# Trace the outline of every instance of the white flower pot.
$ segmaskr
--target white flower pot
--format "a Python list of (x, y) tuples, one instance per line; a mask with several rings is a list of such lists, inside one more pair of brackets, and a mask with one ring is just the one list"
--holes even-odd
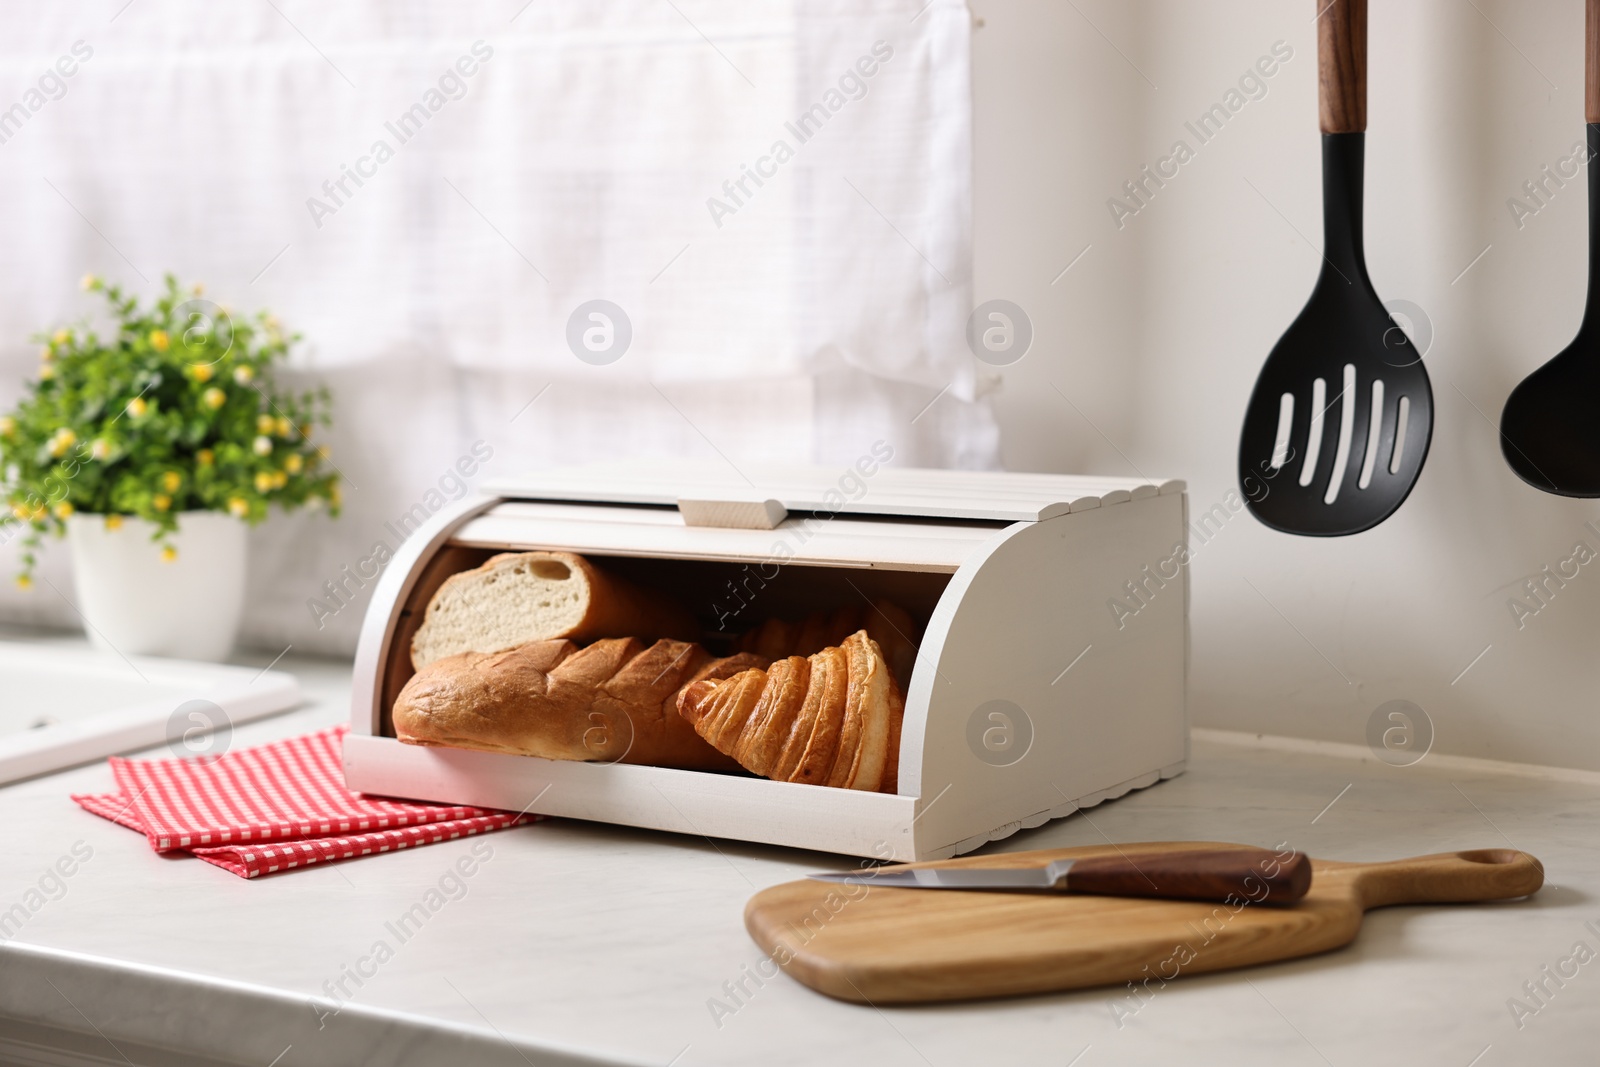
[(118, 529), (107, 529), (102, 515), (74, 515), (67, 519), (78, 601), (90, 641), (98, 647), (125, 655), (149, 655), (217, 662), (228, 657), (236, 638), (244, 601), (246, 553), (246, 525), (224, 513), (196, 511), (178, 515), (179, 530), (169, 539), (178, 554), (171, 562), (163, 561), (159, 542), (151, 540), (155, 525), (129, 516)]

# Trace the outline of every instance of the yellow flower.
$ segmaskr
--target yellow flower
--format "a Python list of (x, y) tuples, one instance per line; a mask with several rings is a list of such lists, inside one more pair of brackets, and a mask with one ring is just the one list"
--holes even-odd
[(63, 328), (56, 330), (52, 336), (52, 342), (55, 344), (65, 344), (70, 338), (70, 332)]
[(168, 545), (163, 547), (161, 553), (161, 558), (164, 563), (171, 563), (175, 561), (177, 557), (177, 550), (172, 546)]
[(300, 437), (307, 439), (311, 437), (313, 430), (313, 426), (309, 422), (299, 425), (298, 430)]
[(193, 364), (190, 368), (191, 374), (195, 381), (200, 382), (205, 382), (210, 380), (214, 374), (214, 367), (210, 364)]
[(199, 465), (205, 467), (210, 467), (214, 462), (214, 454), (212, 450), (206, 449), (201, 449), (196, 454), (196, 459)]
[(165, 511), (169, 509), (172, 502), (170, 496), (163, 494), (155, 494), (152, 498), (152, 505), (156, 511)]
[(57, 430), (51, 439), (49, 445), (50, 455), (57, 457), (63, 455), (77, 440), (76, 433), (69, 428), (64, 427)]
[(81, 286), (83, 290), (88, 291), (97, 289), (100, 285), (100, 280), (93, 273), (88, 273), (83, 276), (81, 280)]
[(108, 531), (115, 531), (121, 528), (123, 524), (123, 517), (119, 514), (107, 514), (104, 519), (104, 528)]
[(52, 379), (57, 375), (54, 366), (46, 362), (40, 369), (39, 374), (40, 381), (48, 381)]
[(273, 433), (277, 427), (277, 421), (273, 416), (263, 413), (258, 416), (256, 425), (259, 434), (265, 435)]
[(225, 403), (226, 399), (226, 395), (223, 390), (214, 386), (206, 389), (202, 395), (202, 402), (210, 408), (217, 409)]
[(288, 475), (282, 470), (273, 472), (272, 479), (274, 489), (281, 489), (285, 487), (288, 480)]
[(254, 477), (254, 484), (258, 493), (264, 494), (270, 491), (273, 487), (273, 475), (269, 472), (263, 471), (257, 473)]
[(257, 436), (252, 443), (252, 450), (258, 455), (263, 457), (269, 455), (272, 451), (273, 445), (271, 439), (265, 436)]
[(98, 438), (91, 445), (90, 453), (92, 458), (96, 460), (103, 460), (107, 459), (111, 452), (111, 446), (109, 442), (102, 438)]
[(330, 449), (325, 445), (316, 447), (315, 454), (319, 460), (328, 460), (331, 455)]
[(238, 497), (229, 498), (228, 505), (228, 509), (230, 513), (237, 517), (242, 518), (246, 517), (249, 513), (250, 508), (248, 503), (245, 499)]
[(149, 340), (152, 347), (159, 352), (166, 352), (169, 347), (169, 339), (167, 333), (163, 330), (152, 330), (149, 336)]
[(181, 484), (181, 476), (175, 471), (165, 471), (162, 476), (162, 486), (169, 493), (175, 493), (179, 488)]
[(56, 504), (53, 509), (54, 515), (59, 519), (64, 520), (71, 516), (75, 510), (72, 504), (67, 501), (61, 501)]
[(36, 522), (43, 522), (49, 515), (49, 511), (47, 507), (41, 503), (34, 508), (30, 516), (31, 519)]
[(127, 405), (126, 410), (129, 416), (135, 418), (141, 417), (147, 411), (147, 402), (141, 397), (134, 397)]
[(18, 520), (25, 521), (29, 519), (32, 513), (32, 509), (26, 505), (18, 503), (12, 506), (12, 514)]
[(329, 488), (329, 501), (332, 506), (336, 507), (340, 506), (342, 499), (342, 492), (339, 485), (336, 483)]
[(53, 347), (49, 345), (41, 346), (40, 353), (40, 358), (42, 362), (47, 363), (51, 362), (54, 358), (55, 354)]
[(290, 474), (299, 474), (303, 468), (303, 457), (297, 453), (291, 453), (286, 457), (284, 462), (285, 470)]
[(277, 435), (286, 439), (290, 438), (295, 429), (289, 418), (280, 416), (276, 421), (275, 426)]
[(17, 576), (16, 581), (17, 587), (22, 590), (27, 590), (31, 588), (33, 583), (31, 576), (25, 574)]
[(14, 418), (10, 416), (0, 417), (0, 437), (9, 437), (14, 434), (16, 427), (16, 423)]
[(254, 371), (250, 366), (241, 364), (234, 368), (233, 375), (235, 381), (241, 384), (248, 384), (254, 378)]
[(193, 295), (198, 296), (203, 295), (204, 291), (204, 284), (196, 282), (192, 287), (192, 291)]

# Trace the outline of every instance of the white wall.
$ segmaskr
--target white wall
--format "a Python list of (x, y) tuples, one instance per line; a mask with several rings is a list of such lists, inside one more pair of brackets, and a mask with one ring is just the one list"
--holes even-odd
[[(1367, 204), (1369, 266), (1380, 293), (1425, 307), (1435, 335), (1428, 357), (1438, 406), (1432, 453), (1416, 493), (1393, 519), (1362, 537), (1314, 541), (1272, 533), (1241, 511), (1198, 553), (1193, 568), (1192, 710), (1196, 724), (1360, 742), (1371, 711), (1392, 698), (1416, 701), (1434, 721), (1440, 751), (1599, 769), (1600, 563), (1587, 567), (1519, 630), (1506, 602), (1525, 577), (1567, 558), (1580, 538), (1600, 550), (1600, 505), (1546, 497), (1519, 483), (1500, 460), (1494, 421), (1511, 386), (1570, 339), (1583, 304), (1585, 191), (1575, 182), (1518, 230), (1505, 201), (1582, 136), (1582, 5), (1499, 0), (1378, 0), (1372, 4)], [(1242, 410), (1262, 360), (1309, 292), (1319, 264), (1320, 218), (1313, 0), (970, 0), (984, 27), (975, 33), (975, 299), (1010, 298), (1031, 312), (1035, 347), (1020, 363), (990, 374), (1008, 468), (1186, 476), (1196, 512), (1228, 498)], [(254, 597), (282, 619), (301, 620), (306, 589), (277, 579), (292, 564), (331, 576), (473, 439), (467, 428), (489, 415), (435, 402), (462, 372), (423, 361), (395, 371), (429, 407), (380, 413), (349, 406), (335, 453), (364, 487), (332, 540), (318, 519), (277, 520), (257, 532)], [(240, 290), (281, 240), (266, 232), (204, 245), (219, 258), (182, 259), (162, 251), (190, 196), (229, 196), (239, 225), (271, 223), (252, 191), (173, 163), (163, 211), (114, 195), (117, 175), (96, 175), (91, 157), (76, 180), (108, 189), (89, 214), (126, 249), (218, 283), (231, 270)], [(0, 183), (18, 191), (13, 213), (47, 215), (58, 240), (12, 246), (3, 256), (14, 279), (45, 275), (64, 294), (84, 268), (118, 270), (114, 254), (38, 181), (11, 144), (0, 164)], [(1105, 204), (1281, 38), (1295, 57), (1120, 231)], [(987, 427), (935, 426), (944, 404), (904, 433), (908, 455), (928, 457), (986, 438)], [(26, 330), (67, 314), (17, 297), (0, 357), (31, 368)], [(752, 436), (780, 445), (812, 424), (810, 396), (780, 419), (773, 404), (751, 405)], [(674, 452), (706, 447), (675, 411), (657, 404), (643, 430)], [(61, 132), (94, 130), (95, 98), (87, 81), (50, 113)], [(549, 433), (507, 440), (491, 473), (504, 475), (566, 433), (553, 414)], [(1, 591), (7, 617), (71, 623), (63, 603)], [(98, 70), (112, 70), (118, 41), (156, 32), (143, 4), (107, 31)], [(304, 44), (266, 8), (260, 38), (292, 58)], [(934, 392), (906, 387), (881, 414), (905, 422)], [(246, 637), (275, 650), (300, 635), (258, 620)], [(482, 390), (514, 407), (535, 391), (486, 380)], [(366, 440), (349, 430), (384, 417), (404, 433)], [(357, 366), (333, 383), (346, 405), (358, 405)], [(460, 234), (508, 256), (466, 213)], [(287, 288), (254, 296), (297, 320)], [(66, 552), (49, 553), (46, 573), (67, 589)], [(328, 648), (353, 635), (354, 616), (341, 617)], [(306, 49), (306, 78), (334, 76)], [(133, 239), (141, 219), (156, 219), (150, 245)], [(848, 410), (837, 395), (821, 392), (815, 406)], [(277, 267), (262, 286), (289, 285)]]
[[(1390, 521), (1360, 537), (1309, 540), (1270, 532), (1242, 510), (1199, 550), (1192, 566), (1192, 716), (1196, 725), (1363, 743), (1368, 716), (1386, 700), (1411, 699), (1430, 716), (1439, 752), (1600, 769), (1600, 656), (1600, 561), (1585, 567), (1520, 628), (1507, 603), (1525, 578), (1568, 558), (1580, 539), (1599, 552), (1600, 504), (1545, 496), (1522, 484), (1500, 460), (1496, 422), (1510, 388), (1569, 341), (1583, 311), (1586, 207), (1582, 175), (1518, 230), (1505, 201), (1584, 136), (1581, 3), (1522, 5), (1505, 0), (1414, 0), (1371, 4), (1366, 204), (1368, 265), (1380, 295), (1416, 302), (1431, 321), (1436, 421), (1429, 461), (1410, 500)], [(997, 401), (1008, 468), (1185, 476), (1196, 513), (1234, 492), (1238, 427), (1260, 363), (1309, 294), (1321, 260), (1314, 2), (1131, 0), (976, 0), (976, 300), (1009, 297), (1031, 313), (1038, 339), (1025, 360), (1003, 371)], [(1187, 132), (1184, 128), (1281, 39), (1295, 55), (1136, 217), (1117, 229), (1104, 202)], [(1051, 281), (1086, 244), (1092, 249), (1064, 278)]]

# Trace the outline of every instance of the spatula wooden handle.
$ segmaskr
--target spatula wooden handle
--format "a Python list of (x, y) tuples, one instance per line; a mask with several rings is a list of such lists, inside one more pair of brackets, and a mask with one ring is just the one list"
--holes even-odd
[(1357, 884), (1359, 898), (1365, 908), (1403, 904), (1469, 902), (1515, 898), (1530, 895), (1543, 886), (1544, 868), (1535, 857), (1515, 849), (1485, 849), (1423, 856), (1383, 863), (1358, 865), (1352, 873)]
[(1235, 898), (1256, 903), (1288, 903), (1303, 897), (1312, 883), (1311, 861), (1300, 852), (1278, 853), (1263, 849), (1217, 850), (1213, 849), (1094, 857), (1076, 860), (1066, 878), (1067, 891), (1093, 894), (1216, 901), (1220, 902)]
[[(1321, 131), (1325, 133), (1349, 133), (1365, 131), (1366, 126), (1367, 0), (1314, 0), (1319, 11), (1318, 28), (1319, 111)], [(1589, 0), (1591, 13), (1599, 0)]]
[(1585, 105), (1587, 123), (1600, 123), (1600, 0), (1587, 0), (1585, 36), (1586, 56)]

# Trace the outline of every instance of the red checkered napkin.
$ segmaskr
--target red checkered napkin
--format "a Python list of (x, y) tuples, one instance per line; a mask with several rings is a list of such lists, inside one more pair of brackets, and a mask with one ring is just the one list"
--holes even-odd
[(344, 785), (340, 751), (345, 725), (212, 759), (130, 760), (114, 757), (109, 761), (120, 791), (101, 795), (75, 795), (71, 798), (89, 811), (145, 834), (156, 852), (183, 850), (243, 877), (431, 843), (536, 821), (536, 816), (465, 806), (434, 805), (381, 799), (353, 792)]

